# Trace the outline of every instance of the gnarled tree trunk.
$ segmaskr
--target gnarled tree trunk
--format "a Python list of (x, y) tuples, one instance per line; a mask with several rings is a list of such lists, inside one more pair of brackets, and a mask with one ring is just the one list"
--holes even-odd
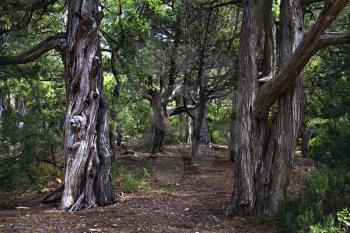
[[(286, 190), (288, 183), (288, 175), (295, 156), (295, 151), (296, 143), (302, 121), (303, 107), (303, 85), (302, 76), (301, 74), (296, 77), (295, 81), (291, 84), (285, 94), (280, 97), (278, 104), (278, 112), (274, 124), (270, 138), (267, 142), (267, 148), (264, 156), (262, 160), (261, 173), (258, 173), (257, 180), (257, 202), (259, 214), (267, 213), (269, 216), (277, 212), (279, 203), (284, 199)], [(280, 33), (281, 35), (279, 60), (281, 68), (288, 62), (291, 56), (303, 38), (303, 14), (300, 2), (299, 0), (285, 0), (281, 2)]]
[(162, 152), (165, 140), (165, 135), (166, 127), (168, 119), (167, 113), (160, 94), (156, 93), (152, 95), (151, 105), (152, 107), (152, 118), (151, 127), (149, 131), (144, 135), (139, 144), (134, 147), (135, 150), (146, 153), (157, 153)]
[[(303, 30), (303, 14), (300, 0), (282, 0), (280, 11), (280, 45), (279, 54), (280, 72), (275, 72), (275, 57), (272, 11), (272, 0), (265, 1), (261, 0), (250, 1), (246, 0), (243, 4), (244, 13), (241, 31), (240, 48), (240, 58), (239, 75), (237, 81), (237, 92), (234, 100), (235, 114), (232, 137), (233, 141), (232, 145), (235, 162), (235, 187), (227, 211), (228, 215), (236, 214), (251, 215), (273, 215), (277, 210), (280, 201), (284, 199), (288, 180), (288, 174), (293, 161), (297, 137), (302, 120), (303, 102), (302, 70), (313, 54), (324, 45), (322, 36), (325, 30), (350, 0), (339, 0), (327, 3), (318, 20), (304, 39)], [(278, 111), (276, 116), (272, 117), (273, 127), (268, 127), (269, 114), (273, 102), (277, 102)]]
[(101, 58), (98, 34), (99, 27), (103, 14), (98, 9), (98, 0), (72, 0), (67, 2), (68, 10), (67, 43), (65, 61), (65, 72), (67, 84), (67, 110), (65, 122), (64, 137), (65, 135), (64, 146), (65, 154), (66, 158), (64, 188), (61, 200), (60, 208), (64, 210), (78, 210), (99, 205), (104, 205), (112, 203), (114, 199), (111, 183), (110, 171), (111, 167), (111, 154), (109, 150), (109, 144), (107, 130), (107, 108), (103, 93), (102, 63)]

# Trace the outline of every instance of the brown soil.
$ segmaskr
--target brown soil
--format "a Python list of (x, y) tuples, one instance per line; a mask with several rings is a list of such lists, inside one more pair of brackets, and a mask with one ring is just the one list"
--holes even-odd
[[(116, 190), (118, 202), (110, 206), (100, 207), (78, 212), (60, 212), (52, 205), (43, 205), (38, 203), (43, 194), (37, 196), (33, 199), (25, 199), (13, 201), (0, 201), (0, 232), (90, 232), (201, 232), (243, 232), (270, 233), (277, 232), (277, 222), (273, 220), (235, 217), (225, 217), (224, 209), (230, 196), (233, 186), (233, 165), (230, 161), (227, 149), (201, 148), (202, 160), (196, 164), (190, 164), (188, 158), (189, 148), (184, 145), (168, 146), (164, 153), (151, 156), (144, 154), (127, 155), (119, 156), (118, 163), (122, 167), (121, 176), (127, 173), (136, 175), (143, 172), (143, 168), (147, 168), (151, 176), (144, 174), (142, 179), (147, 185), (138, 192), (129, 194), (122, 192), (122, 187)], [(304, 161), (296, 163), (292, 172), (290, 188), (288, 189), (290, 197), (299, 195), (309, 167)], [(19, 206), (29, 207), (27, 209), (15, 209)]]

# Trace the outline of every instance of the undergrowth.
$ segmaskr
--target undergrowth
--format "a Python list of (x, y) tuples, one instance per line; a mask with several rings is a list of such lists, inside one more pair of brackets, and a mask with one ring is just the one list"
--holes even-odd
[(344, 171), (336, 170), (332, 170), (326, 167), (323, 167), (311, 170), (308, 180), (305, 187), (303, 197), (292, 201), (288, 201), (282, 204), (282, 207), (278, 215), (278, 218), (280, 222), (280, 232), (291, 233), (297, 232), (300, 233), (342, 233), (348, 232), (350, 215), (348, 209), (345, 207), (349, 206), (346, 196), (349, 192), (349, 174)]
[(134, 174), (126, 170), (122, 166), (114, 164), (112, 167), (112, 181), (113, 187), (126, 193), (133, 193), (137, 192), (141, 190), (149, 191), (151, 188), (150, 184), (147, 179), (151, 176), (151, 171), (146, 167), (140, 168), (138, 173)]

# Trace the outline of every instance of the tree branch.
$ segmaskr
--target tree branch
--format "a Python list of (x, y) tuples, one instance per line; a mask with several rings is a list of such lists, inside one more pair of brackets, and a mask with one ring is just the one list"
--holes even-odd
[(300, 5), (301, 3), (301, 5), (304, 10), (305, 8), (313, 3), (320, 2), (324, 1), (322, 0), (301, 0)]
[(258, 118), (266, 118), (271, 106), (287, 89), (295, 80), (295, 79), (304, 68), (307, 63), (319, 48), (319, 42), (324, 32), (336, 18), (339, 13), (349, 4), (350, 0), (337, 0), (328, 7), (324, 9), (319, 18), (311, 30), (307, 33), (302, 41), (293, 54), (289, 61), (281, 70), (276, 77), (267, 82), (261, 88), (256, 99), (256, 105), (255, 113)]
[(170, 110), (170, 112), (169, 117), (183, 113), (191, 114), (189, 113), (190, 109), (191, 111), (196, 109), (199, 106), (186, 107), (188, 106), (180, 106), (172, 110)]
[(65, 40), (65, 34), (62, 33), (48, 38), (21, 55), (15, 56), (0, 56), (0, 66), (10, 65), (23, 64), (31, 62), (38, 58), (45, 53), (53, 49), (63, 49), (60, 47), (64, 44)]
[(205, 10), (217, 8), (229, 5), (236, 5), (241, 6), (243, 4), (242, 0), (232, 0), (230, 1), (225, 2), (221, 3), (218, 3), (214, 5), (213, 5), (216, 1), (211, 2), (206, 4), (206, 5), (210, 5), (211, 6), (200, 8), (196, 8), (194, 9), (201, 10)]
[(341, 31), (337, 32), (327, 32), (323, 34), (320, 38), (318, 45), (318, 49), (320, 49), (333, 45), (350, 44), (350, 31)]

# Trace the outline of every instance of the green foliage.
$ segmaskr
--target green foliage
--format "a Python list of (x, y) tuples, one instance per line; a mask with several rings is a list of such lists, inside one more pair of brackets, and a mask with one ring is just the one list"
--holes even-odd
[(339, 224), (347, 220), (347, 214), (345, 210), (338, 213), (338, 223), (335, 220), (335, 215), (337, 210), (347, 204), (342, 194), (347, 185), (349, 176), (344, 172), (331, 170), (325, 166), (321, 168), (311, 170), (309, 176), (304, 192), (304, 198), (284, 203), (278, 217), (280, 221), (280, 230), (283, 232), (298, 232), (302, 233), (311, 232), (315, 232), (319, 233), (324, 232), (345, 232), (340, 226)]
[(114, 95), (114, 91), (116, 83), (115, 78), (111, 74), (106, 72), (104, 76), (105, 82), (104, 80), (105, 93), (110, 104), (110, 109), (114, 109), (116, 111), (116, 115), (114, 119), (110, 118), (109, 122), (112, 127), (110, 128), (117, 128), (123, 132), (124, 139), (136, 139), (141, 137), (141, 135), (147, 131), (150, 123), (151, 116), (151, 112), (149, 103), (141, 97), (139, 92), (132, 87), (125, 77), (121, 77), (121, 90), (120, 95), (117, 99)]
[(32, 186), (41, 187), (46, 184), (50, 177), (61, 176), (58, 170), (62, 170), (63, 162), (63, 158), (59, 151), (62, 146), (62, 128), (64, 117), (64, 101), (59, 100), (63, 94), (61, 89), (57, 89), (53, 90), (51, 84), (44, 84), (37, 81), (13, 80), (9, 80), (0, 84), (2, 95), (13, 94), (17, 100), (22, 97), (24, 101), (23, 109), (24, 113), (6, 111), (1, 123), (0, 134), (2, 139), (0, 143), (0, 175), (1, 177), (0, 188), (7, 191), (17, 190), (23, 190)]
[(166, 145), (167, 144), (174, 144), (185, 141), (184, 137), (185, 125), (187, 123), (183, 116), (174, 116), (169, 119), (169, 122), (167, 126), (166, 132), (167, 132), (165, 140)]
[(227, 133), (230, 125), (231, 118), (232, 101), (230, 100), (225, 99), (222, 99), (218, 100), (214, 100), (209, 103), (208, 104), (207, 116), (208, 122), (208, 126), (211, 133), (211, 135), (210, 135), (212, 143), (219, 144), (227, 145), (228, 143)]
[(176, 184), (172, 183), (164, 185), (162, 189), (163, 191), (163, 195), (169, 198), (176, 192)]
[(350, 136), (350, 122), (348, 118), (344, 117), (343, 121), (328, 120), (321, 124), (318, 124), (318, 129), (317, 136), (312, 140), (311, 145), (311, 156), (316, 159), (322, 162), (327, 164), (332, 167), (349, 167), (350, 163), (350, 158), (349, 154), (350, 148), (349, 140)]
[(350, 226), (350, 213), (348, 209), (349, 208), (346, 208), (341, 211), (337, 213), (337, 216), (338, 220), (344, 227), (349, 228)]
[(122, 181), (121, 186), (125, 192), (130, 193), (136, 192), (140, 190), (142, 182), (138, 179), (132, 175), (130, 174), (128, 174)]
[(151, 175), (150, 176), (150, 171), (149, 171), (146, 167), (142, 168), (143, 175), (142, 173), (143, 177), (150, 177)]
[(338, 222), (335, 222), (334, 218), (330, 215), (323, 224), (317, 224), (310, 226), (310, 233), (344, 233), (348, 232), (350, 224), (349, 222), (350, 218), (350, 214), (347, 208), (345, 208), (337, 213), (337, 216)]
[(151, 189), (151, 187), (148, 181), (147, 180), (151, 175), (151, 170), (147, 167), (143, 167), (139, 169), (140, 172), (136, 175), (128, 172), (121, 166), (114, 164), (112, 166), (112, 183), (114, 187), (115, 188), (120, 189), (124, 192), (129, 193), (133, 193), (137, 192), (141, 190), (145, 190), (147, 191)]
[(272, 10), (272, 14), (275, 19), (278, 19), (280, 15), (280, 0), (274, 0), (273, 3)]

